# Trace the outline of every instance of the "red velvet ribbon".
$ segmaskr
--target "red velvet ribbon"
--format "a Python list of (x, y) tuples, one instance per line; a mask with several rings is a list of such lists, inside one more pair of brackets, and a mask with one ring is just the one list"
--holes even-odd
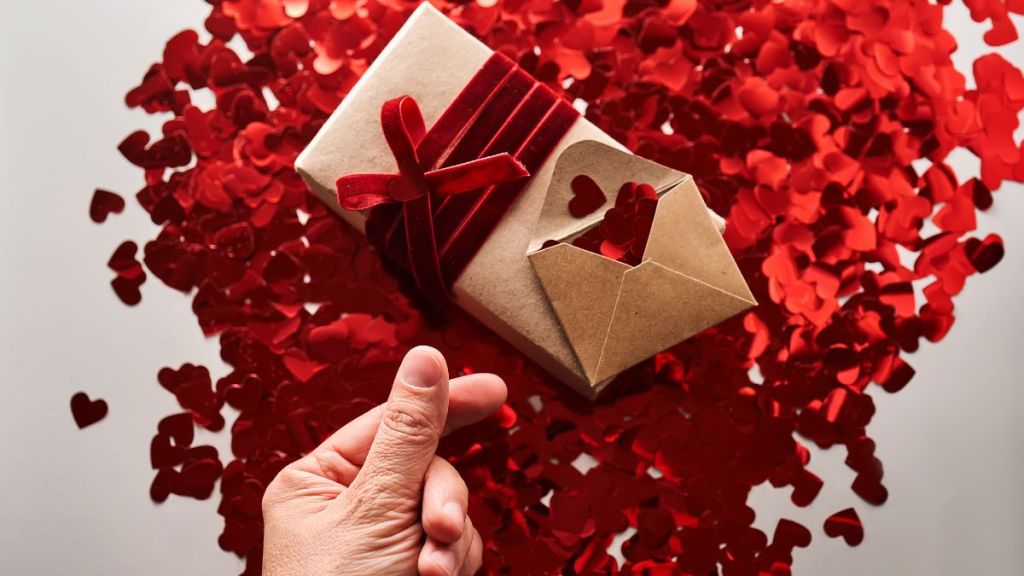
[(407, 95), (385, 102), (382, 107), (381, 120), (383, 132), (398, 165), (399, 174), (357, 174), (342, 176), (336, 183), (340, 204), (347, 210), (365, 210), (386, 202), (406, 202), (431, 193), (444, 197), (471, 191), (487, 186), (527, 177), (529, 173), (522, 164), (507, 153), (498, 153), (452, 166), (425, 171), (417, 156), (416, 147), (422, 140), (426, 132), (421, 112), (415, 100)]
[(526, 185), (528, 173), (536, 171), (578, 116), (574, 109), (503, 56), (495, 53), (481, 68), (428, 132), (418, 107), (412, 97), (405, 96), (388, 101), (382, 106), (381, 121), (385, 138), (397, 162), (399, 174), (357, 174), (344, 176), (336, 182), (341, 206), (351, 210), (371, 209), (366, 224), (369, 241), (411, 271), (418, 287), (432, 305), (442, 308), (450, 297), (449, 289)]
[(526, 177), (530, 173), (508, 153), (500, 153), (450, 166), (432, 170), (422, 165), (416, 149), (426, 134), (425, 124), (418, 106), (414, 99), (407, 95), (385, 102), (381, 111), (381, 122), (384, 136), (398, 164), (399, 174), (357, 174), (342, 176), (336, 183), (340, 205), (349, 210), (364, 210), (389, 202), (401, 203), (405, 209), (406, 236), (409, 240), (409, 259), (414, 277), (421, 291), (436, 306), (442, 306), (449, 298), (448, 289), (441, 274), (432, 219), (415, 217), (415, 200), (428, 200), (431, 194), (443, 197), (472, 191), (480, 188)]

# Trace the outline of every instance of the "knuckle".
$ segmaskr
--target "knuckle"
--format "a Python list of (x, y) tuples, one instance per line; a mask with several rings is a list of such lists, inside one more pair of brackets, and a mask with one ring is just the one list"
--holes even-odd
[(367, 513), (376, 507), (377, 502), (381, 500), (383, 496), (382, 492), (372, 486), (365, 490), (350, 490), (345, 495), (345, 499), (346, 507), (350, 515), (356, 516)]
[(378, 483), (373, 483), (360, 490), (351, 490), (345, 494), (346, 498), (346, 507), (350, 516), (358, 518), (388, 519), (394, 516), (400, 516), (402, 512), (407, 510), (403, 500), (393, 494)]
[(392, 495), (388, 490), (380, 489), (376, 486), (370, 486), (365, 490), (349, 491), (346, 495), (345, 501), (346, 517), (358, 524), (366, 524), (380, 527), (390, 522), (406, 518), (413, 511), (406, 500)]
[(382, 417), (382, 424), (391, 432), (405, 441), (424, 444), (433, 442), (433, 421), (426, 409), (410, 402), (392, 401), (387, 406)]

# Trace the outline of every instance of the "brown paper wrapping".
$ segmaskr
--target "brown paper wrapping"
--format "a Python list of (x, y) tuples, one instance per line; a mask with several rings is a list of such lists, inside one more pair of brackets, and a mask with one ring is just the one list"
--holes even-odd
[[(419, 105), (427, 125), (431, 126), (493, 52), (428, 4), (423, 3), (413, 14), (335, 111), (296, 161), (296, 168), (312, 191), (349, 223), (363, 231), (364, 215), (343, 210), (338, 204), (334, 183), (341, 175), (356, 173), (397, 173), (397, 166), (380, 130), (380, 108), (385, 101), (401, 95), (411, 95)], [(562, 381), (588, 397), (594, 397), (613, 374), (609, 367), (600, 371), (600, 381), (586, 373), (527, 257), (559, 156), (573, 143), (589, 140), (605, 144), (605, 149), (621, 149), (620, 145), (582, 117), (575, 122), (540, 169), (534, 172), (518, 199), (452, 287), (455, 303)], [(658, 185), (680, 180), (681, 173), (660, 167), (664, 172), (659, 174)], [(558, 226), (559, 230), (590, 225), (587, 221), (563, 222), (560, 216), (547, 226)], [(713, 222), (705, 210), (704, 220)], [(623, 181), (632, 178), (622, 173)]]

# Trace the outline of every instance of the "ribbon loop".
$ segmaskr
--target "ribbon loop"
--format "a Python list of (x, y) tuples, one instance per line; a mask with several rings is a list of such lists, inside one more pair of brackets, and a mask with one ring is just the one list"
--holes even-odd
[(383, 133), (395, 159), (399, 170), (399, 178), (389, 182), (389, 195), (394, 201), (405, 202), (429, 193), (423, 167), (419, 163), (416, 148), (426, 132), (421, 112), (415, 100), (407, 95), (384, 102), (381, 111), (381, 121)]

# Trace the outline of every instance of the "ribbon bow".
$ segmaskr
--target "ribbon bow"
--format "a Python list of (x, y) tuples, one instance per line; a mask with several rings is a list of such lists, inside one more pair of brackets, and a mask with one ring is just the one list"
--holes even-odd
[(420, 109), (412, 97), (404, 96), (384, 102), (381, 111), (382, 132), (398, 164), (399, 174), (355, 174), (343, 176), (336, 181), (339, 200), (342, 207), (349, 210), (363, 210), (387, 203), (401, 203), (403, 208), (409, 260), (417, 285), (431, 303), (441, 308), (449, 299), (449, 294), (441, 273), (434, 233), (433, 214), (430, 202), (431, 195), (451, 196), (526, 177), (530, 174), (523, 164), (507, 153), (497, 154), (442, 168), (422, 166), (416, 150), (427, 133)]
[(467, 192), (529, 176), (528, 170), (508, 153), (496, 154), (448, 167), (432, 169), (420, 165), (416, 148), (427, 132), (421, 112), (415, 100), (407, 95), (383, 103), (381, 114), (381, 123), (385, 138), (398, 164), (399, 174), (355, 174), (343, 176), (336, 181), (340, 205), (347, 210), (365, 210), (381, 204), (393, 202), (405, 203), (428, 195), (449, 196)]

